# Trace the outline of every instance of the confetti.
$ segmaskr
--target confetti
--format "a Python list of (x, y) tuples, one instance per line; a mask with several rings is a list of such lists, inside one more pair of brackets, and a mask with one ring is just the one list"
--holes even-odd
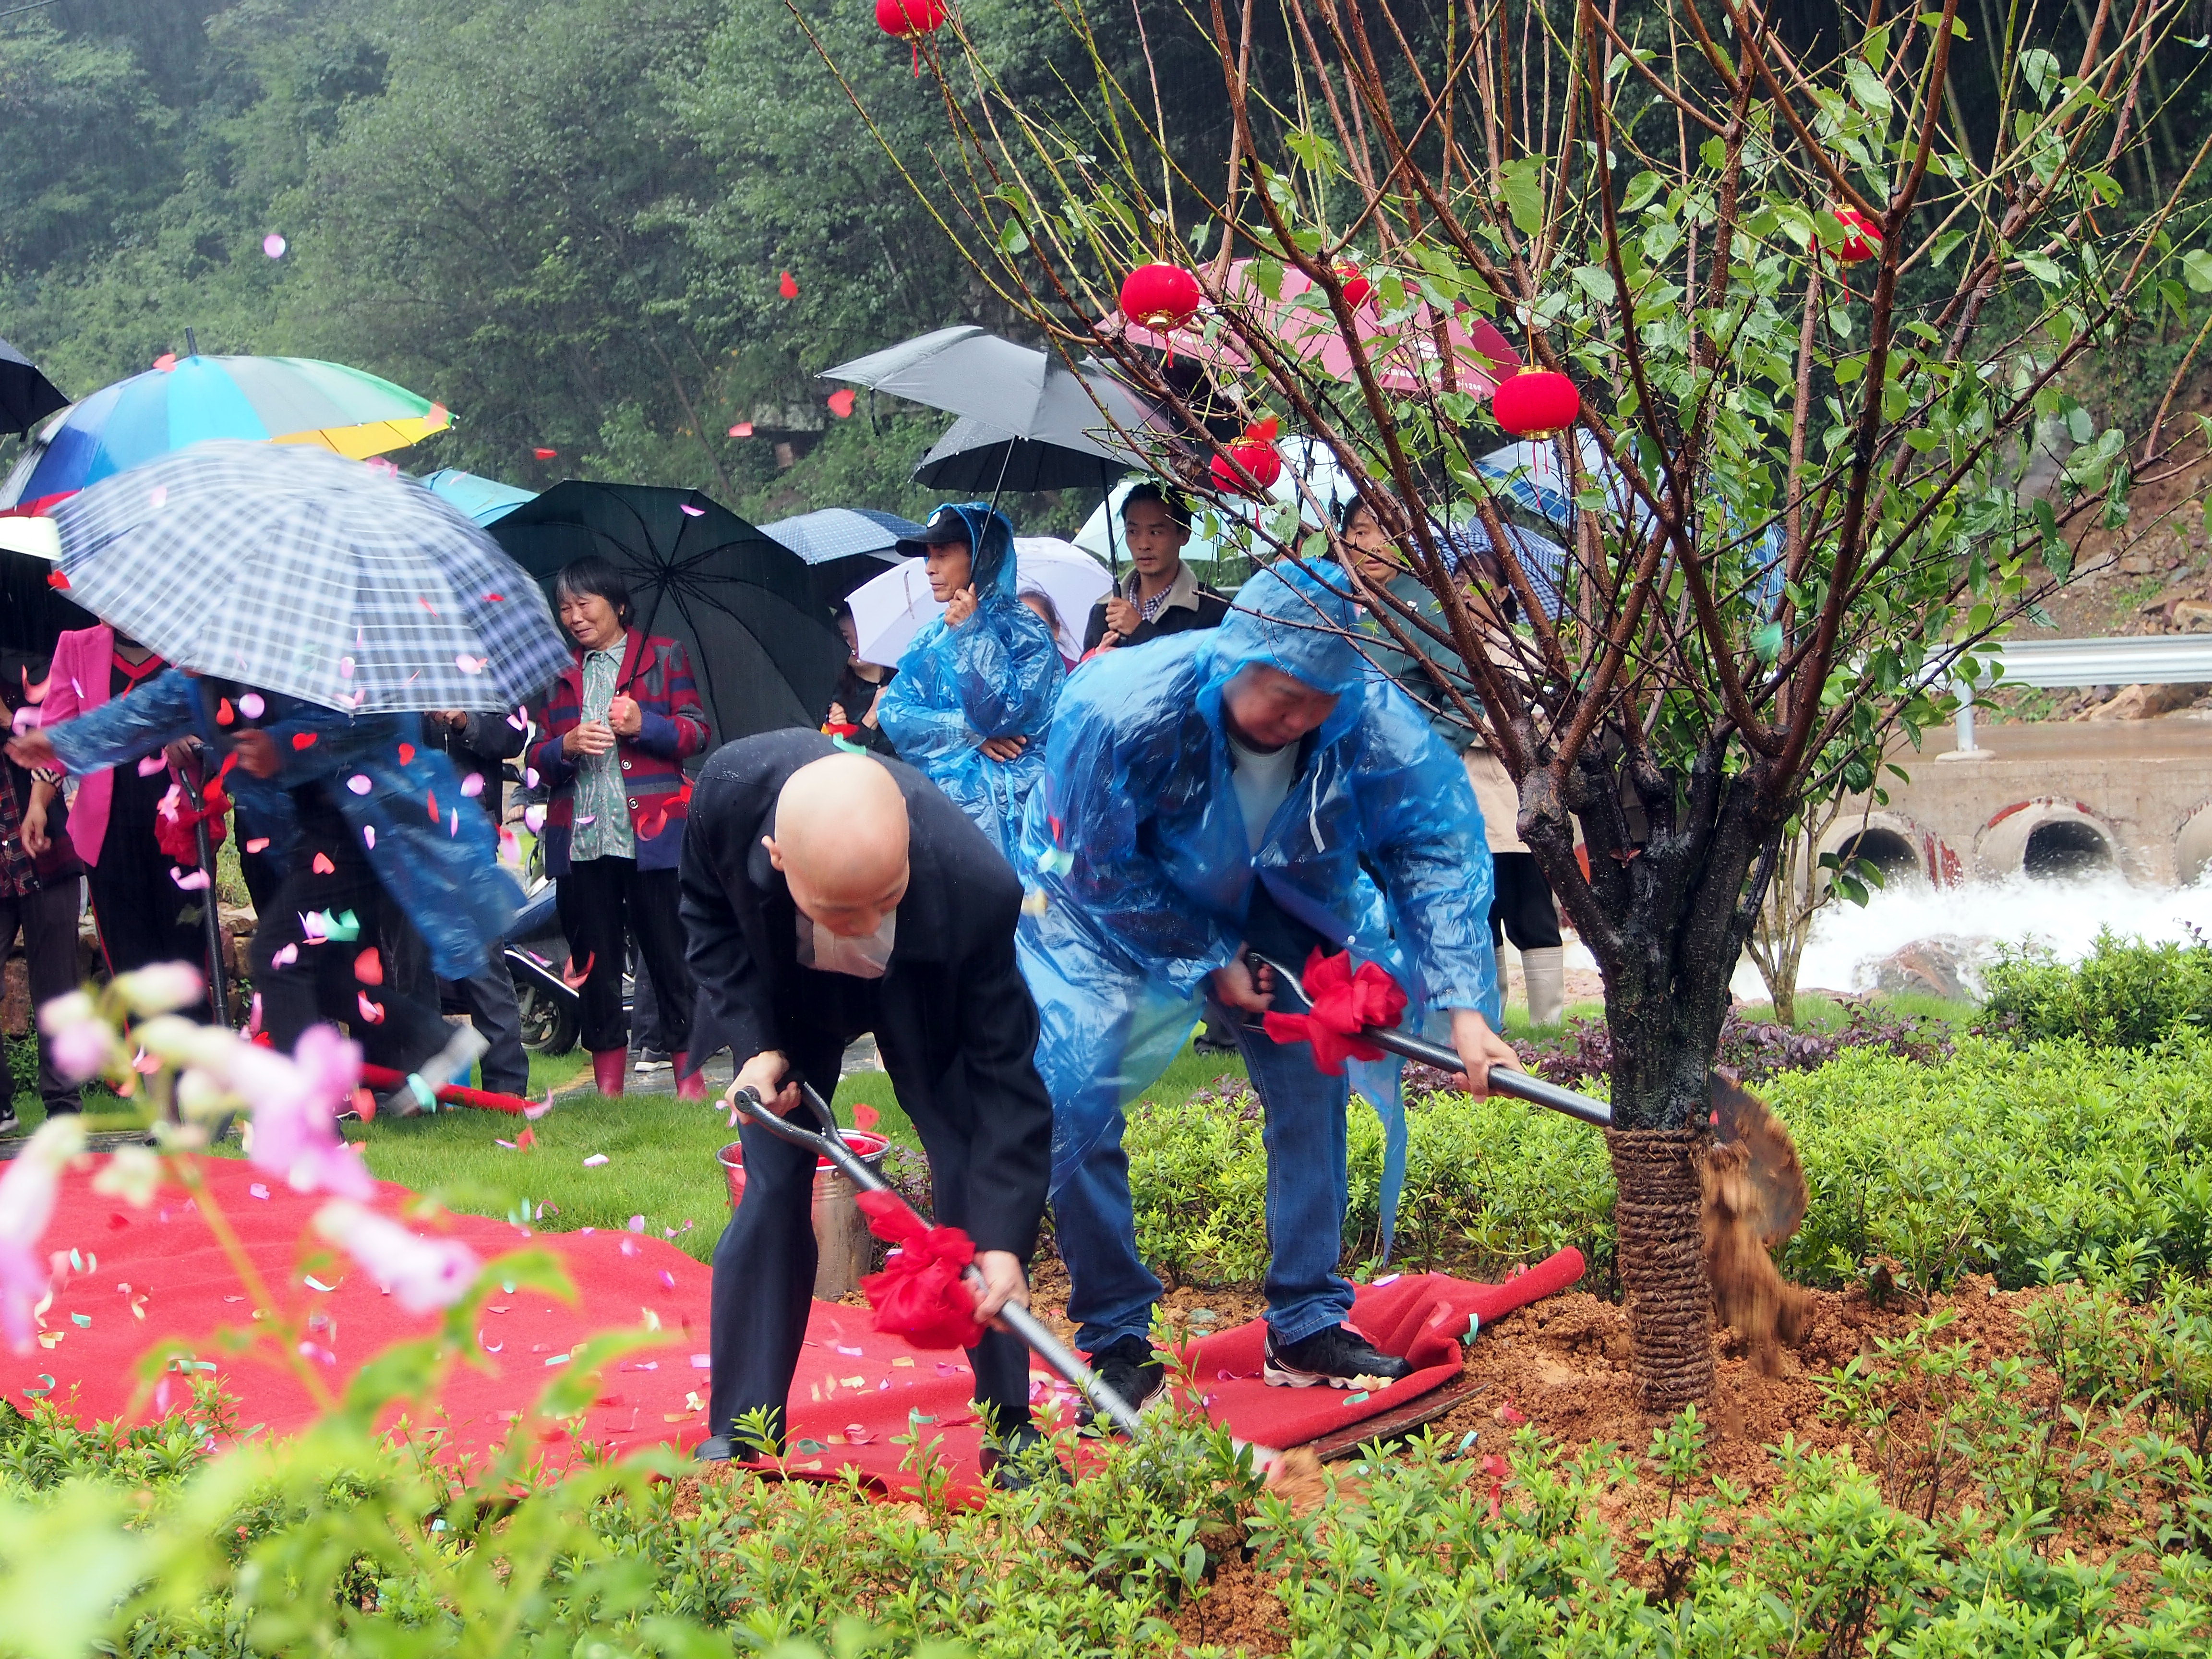
[(534, 836), (541, 832), (546, 820), (547, 808), (541, 805), (532, 805), (526, 807), (524, 813), (525, 828)]
[(362, 985), (380, 986), (384, 982), (384, 975), (379, 950), (374, 945), (361, 951), (356, 957), (354, 966), (355, 977)]
[(270, 232), (262, 240), (261, 247), (265, 256), (271, 260), (281, 259), (287, 251), (288, 246), (286, 239), (280, 234)]
[(858, 1346), (849, 1346), (839, 1344), (835, 1346), (838, 1353), (850, 1357), (864, 1357), (864, 1349)]
[(691, 1368), (696, 1370), (710, 1370), (712, 1363), (710, 1353), (693, 1353), (690, 1358)]
[(163, 770), (167, 764), (166, 757), (160, 752), (142, 758), (137, 764), (137, 775), (141, 777), (151, 776)]
[(73, 1323), (82, 1328), (89, 1328), (92, 1323), (92, 1316), (83, 1313), (75, 1313), (70, 1316)]
[(295, 944), (287, 944), (271, 955), (271, 964), (273, 968), (281, 969), (290, 966), (298, 960), (299, 946)]
[(611, 1161), (608, 1156), (603, 1153), (591, 1155), (581, 1161), (583, 1168), (598, 1168), (606, 1166)]
[(749, 438), (754, 435), (754, 423), (747, 420), (733, 425), (728, 428), (728, 435), (733, 438)]
[(336, 866), (326, 854), (318, 851), (312, 860), (312, 868), (314, 873), (321, 875), (335, 874)]
[(313, 746), (318, 740), (318, 733), (308, 732), (302, 732), (293, 734), (290, 744), (295, 751), (304, 750)]
[(554, 1103), (550, 1089), (548, 1096), (543, 1103), (525, 1107), (524, 1115), (527, 1120), (533, 1121), (542, 1117), (552, 1110)]
[(313, 1275), (303, 1275), (303, 1282), (307, 1287), (319, 1292), (329, 1293), (335, 1291), (336, 1285), (324, 1284)]
[(370, 850), (374, 850), (376, 842), (376, 833), (374, 825), (363, 826), (362, 832), (365, 847)]
[(342, 656), (338, 664), (338, 671), (342, 678), (351, 678), (356, 673), (357, 665), (355, 659), (349, 656)]
[(185, 890), (205, 890), (211, 885), (211, 878), (205, 870), (194, 869), (188, 872), (179, 867), (172, 867), (172, 876), (178, 888)]
[(270, 1189), (263, 1183), (251, 1183), (248, 1189), (251, 1196), (258, 1200), (267, 1200), (270, 1196)]
[(373, 1024), (381, 1024), (386, 1017), (384, 1006), (369, 1000), (364, 992), (357, 992), (357, 1002), (361, 1015), (367, 1023)]
[(239, 708), (246, 718), (258, 720), (265, 711), (265, 702), (258, 693), (247, 692), (242, 694), (239, 701)]
[[(536, 1143), (534, 1131), (526, 1127), (516, 1136), (517, 1150), (530, 1151), (534, 1149)], [(540, 1206), (538, 1212), (541, 1217), (545, 1213), (547, 1206)], [(526, 1199), (525, 1206), (526, 1212), (528, 1202)]]
[(663, 1288), (673, 1291), (676, 1288), (676, 1282), (672, 1273), (664, 1268), (657, 1275)]
[(230, 702), (225, 698), (219, 700), (216, 718), (219, 726), (229, 726), (235, 720), (236, 715)]
[(780, 272), (779, 292), (783, 298), (787, 300), (798, 297), (799, 289), (794, 277), (789, 270), (786, 270)]
[(484, 787), (484, 781), (480, 773), (471, 773), (464, 780), (461, 786), (463, 796), (472, 799), (481, 796)]
[(533, 449), (534, 457), (540, 460), (550, 460), (558, 458), (558, 450), (550, 447), (538, 447)]
[(627, 1230), (631, 1233), (637, 1234), (643, 1233), (647, 1221), (642, 1214), (634, 1214), (626, 1224)]
[(361, 926), (356, 913), (350, 909), (334, 916), (324, 912), (326, 937), (333, 942), (352, 942), (359, 939)]
[(428, 816), (431, 822), (436, 823), (441, 817), (434, 789), (427, 793), (427, 804)]
[(473, 675), (482, 673), (488, 666), (488, 658), (460, 653), (456, 656), (456, 665), (463, 672)]
[(366, 796), (374, 787), (371, 780), (364, 774), (356, 774), (347, 780), (347, 787), (358, 796)]
[(855, 398), (855, 392), (851, 388), (843, 388), (829, 395), (826, 403), (832, 414), (841, 419), (848, 418), (853, 413)]
[(48, 573), (46, 580), (49, 586), (58, 591), (66, 591), (70, 586), (68, 577), (63, 572), (58, 570)]
[(704, 517), (704, 508), (688, 503), (680, 503), (679, 509), (684, 515), (695, 518)]

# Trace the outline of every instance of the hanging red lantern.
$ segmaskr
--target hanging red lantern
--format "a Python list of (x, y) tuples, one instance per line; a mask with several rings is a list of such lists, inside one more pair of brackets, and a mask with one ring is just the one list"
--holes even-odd
[(1187, 325), (1198, 313), (1203, 296), (1195, 276), (1183, 267), (1159, 263), (1139, 265), (1125, 278), (1120, 289), (1120, 307), (1126, 319), (1155, 331), (1170, 332)]
[(1215, 455), (1209, 468), (1216, 488), (1224, 493), (1262, 495), (1282, 475), (1282, 459), (1273, 443), (1279, 428), (1278, 420), (1271, 416), (1249, 426), (1243, 435), (1229, 447), (1228, 455)]
[(919, 73), (918, 45), (920, 39), (938, 30), (947, 20), (947, 9), (942, 0), (876, 0), (875, 16), (879, 30), (894, 38), (907, 40), (911, 46), (915, 76)]
[(1492, 412), (1499, 425), (1507, 431), (1522, 438), (1547, 438), (1573, 424), (1580, 415), (1579, 393), (1567, 375), (1550, 371), (1524, 369), (1503, 380), (1492, 398)]
[(1374, 283), (1354, 264), (1345, 262), (1334, 266), (1334, 274), (1342, 281), (1344, 296), (1347, 305), (1355, 309), (1365, 305), (1374, 294)]
[(1842, 227), (1844, 234), (1838, 250), (1838, 256), (1845, 264), (1856, 264), (1879, 256), (1882, 243), (1880, 229), (1870, 217), (1856, 207), (1841, 204), (1832, 210)]

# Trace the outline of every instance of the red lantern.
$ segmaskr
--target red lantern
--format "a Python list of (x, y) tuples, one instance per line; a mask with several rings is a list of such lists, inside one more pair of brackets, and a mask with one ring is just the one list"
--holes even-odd
[(1525, 369), (1504, 380), (1492, 397), (1492, 413), (1502, 428), (1524, 438), (1547, 438), (1573, 424), (1580, 415), (1580, 396), (1571, 379), (1556, 372)]
[(875, 16), (879, 29), (895, 38), (913, 41), (939, 28), (946, 20), (947, 10), (941, 0), (876, 0)]
[(1355, 265), (1346, 261), (1334, 267), (1334, 274), (1342, 281), (1344, 295), (1346, 304), (1355, 309), (1365, 305), (1374, 294), (1374, 283)]
[(1230, 447), (1228, 455), (1216, 455), (1211, 464), (1211, 473), (1217, 489), (1224, 493), (1259, 495), (1265, 493), (1281, 477), (1282, 460), (1273, 441), (1279, 429), (1278, 420), (1272, 416), (1249, 426), (1243, 434)]
[(915, 76), (919, 74), (919, 40), (941, 27), (948, 16), (943, 0), (876, 0), (875, 16), (879, 29), (896, 39), (906, 40), (909, 43)]
[(1187, 325), (1198, 313), (1203, 296), (1195, 276), (1180, 266), (1154, 263), (1136, 267), (1124, 280), (1120, 289), (1120, 306), (1125, 319), (1156, 331), (1169, 332)]
[(1845, 264), (1856, 264), (1877, 257), (1881, 251), (1882, 240), (1879, 228), (1869, 216), (1855, 207), (1843, 205), (1833, 208), (1833, 214), (1843, 228), (1844, 233), (1838, 254)]

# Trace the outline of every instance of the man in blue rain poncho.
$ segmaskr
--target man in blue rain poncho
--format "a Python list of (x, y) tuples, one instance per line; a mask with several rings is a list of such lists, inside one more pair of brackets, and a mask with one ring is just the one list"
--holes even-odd
[(1054, 1104), (1053, 1196), (1057, 1243), (1073, 1277), (1067, 1313), (1106, 1381), (1139, 1407), (1164, 1388), (1148, 1334), (1160, 1285), (1138, 1255), (1122, 1136), (1124, 1106), (1157, 1078), (1209, 1004), (1241, 1048), (1266, 1114), (1268, 1237), (1267, 1382), (1298, 1387), (1405, 1375), (1407, 1366), (1344, 1325), (1352, 1292), (1335, 1272), (1346, 1196), (1348, 1078), (1319, 1073), (1305, 1044), (1278, 1044), (1258, 1024), (1273, 981), (1246, 953), (1301, 966), (1314, 946), (1382, 963), (1425, 1008), (1448, 1011), (1452, 1042), (1480, 1093), (1490, 1064), (1516, 1062), (1492, 1028), (1498, 997), (1487, 921), (1492, 878), (1480, 813), (1462, 768), (1401, 690), (1373, 678), (1346, 637), (1360, 619), (1334, 568), (1320, 567), (1330, 585), (1285, 566), (1248, 581), (1222, 627), (1096, 659), (1068, 684), (1048, 745), (1043, 780), (1028, 808), (1020, 871), (1032, 887), (1017, 948), (1042, 1018), (1036, 1065)]
[(900, 549), (925, 555), (933, 595), (945, 606), (942, 618), (924, 625), (904, 653), (879, 706), (878, 721), (902, 758), (920, 769), (979, 825), (1012, 862), (1018, 848), (1024, 806), (1043, 769), (1043, 743), (1066, 674), (1051, 629), (1020, 601), (1012, 526), (1003, 515), (978, 502), (939, 507), (930, 516), (921, 546), (902, 543)]

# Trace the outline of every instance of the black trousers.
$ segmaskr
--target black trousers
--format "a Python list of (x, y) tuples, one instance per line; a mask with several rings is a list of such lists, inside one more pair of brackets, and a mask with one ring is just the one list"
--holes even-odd
[(529, 1085), (528, 1057), (521, 1039), (521, 1019), (512, 975), (498, 945), (495, 945), (485, 965), (466, 978), (448, 982), (468, 1012), (471, 1022), (489, 1045), (481, 1060), (483, 1086), (486, 1091), (526, 1097)]
[[(202, 907), (214, 899), (212, 890), (188, 893), (176, 884), (172, 872), (176, 866), (161, 853), (149, 830), (131, 829), (110, 822), (97, 863), (86, 867), (86, 877), (104, 955), (112, 975), (127, 973), (155, 963), (185, 962), (207, 972), (207, 950)], [(185, 1012), (198, 1018), (207, 1018), (208, 1006)]]
[(1509, 936), (1516, 949), (1523, 951), (1556, 947), (1562, 945), (1555, 899), (1532, 853), (1493, 853), (1494, 894), (1489, 918), (1493, 949)]
[[(410, 1072), (444, 1047), (449, 1035), (439, 1009), (435, 978), (429, 973), (419, 938), (378, 882), (357, 836), (319, 790), (298, 792), (298, 835), (280, 881), (263, 908), (251, 951), (254, 983), (261, 996), (264, 1027), (276, 1047), (289, 1053), (307, 1027), (323, 1019), (343, 1024), (354, 1035), (370, 1062)], [(357, 939), (316, 942), (307, 935), (301, 917), (321, 911), (340, 918), (349, 910), (359, 922)], [(364, 984), (357, 975), (361, 953), (373, 946), (378, 950), (381, 984)], [(384, 1016), (374, 1020), (360, 1006), (363, 996)], [(331, 866), (326, 872), (315, 869), (319, 854)]]
[[(763, 1408), (779, 1442), (785, 1435), (785, 1408), (801, 1352), (818, 1254), (811, 1218), (816, 1153), (790, 1145), (747, 1119), (741, 1132), (746, 1179), (743, 1199), (716, 1247), (713, 1265), (709, 1434), (732, 1436), (737, 1418)], [(967, 1354), (975, 1381), (975, 1400), (988, 1425), (999, 1434), (1030, 1422), (1027, 1346), (1011, 1334), (991, 1329)], [(931, 1169), (937, 1224), (967, 1225), (968, 1144), (926, 1111), (913, 1118)], [(827, 1096), (838, 1073), (843, 1045), (822, 1042), (787, 1057)]]
[[(4, 957), (20, 930), (27, 959), (28, 988), (33, 1009), (78, 988), (77, 956), (78, 891), (76, 877), (70, 875), (36, 892), (21, 896), (0, 896), (0, 957)], [(54, 1067), (49, 1039), (41, 1031), (38, 1036), (38, 1089), (48, 1114), (80, 1110), (81, 1100), (77, 1087), (66, 1082)], [(23, 1080), (10, 1076), (8, 1103), (25, 1086)]]
[(688, 1050), (693, 994), (678, 906), (678, 871), (639, 869), (635, 859), (611, 857), (575, 861), (557, 883), (557, 908), (574, 968), (589, 960), (590, 969), (580, 993), (581, 1041), (593, 1054), (629, 1048), (629, 1032), (621, 994), (629, 941), (633, 934), (658, 994), (660, 1030), (671, 1054)]

